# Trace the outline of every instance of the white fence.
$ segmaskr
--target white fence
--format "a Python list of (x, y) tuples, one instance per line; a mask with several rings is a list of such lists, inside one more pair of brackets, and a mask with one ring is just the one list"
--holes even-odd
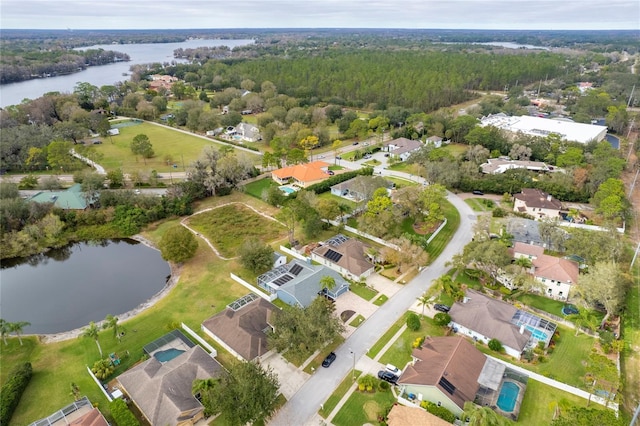
[(209, 351), (211, 356), (215, 358), (217, 356), (217, 352), (215, 348), (214, 348), (208, 343), (198, 335), (184, 323), (181, 323), (181, 325), (182, 329), (186, 331), (189, 335), (195, 339), (198, 343)]
[(235, 281), (248, 289), (252, 292), (258, 295), (264, 299), (271, 302), (277, 298), (277, 294), (267, 294), (257, 287), (252, 285), (246, 281), (234, 274), (230, 272), (230, 277)]

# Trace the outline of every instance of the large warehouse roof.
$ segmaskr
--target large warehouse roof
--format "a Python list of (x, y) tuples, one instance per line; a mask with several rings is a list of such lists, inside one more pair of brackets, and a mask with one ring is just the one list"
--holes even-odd
[(502, 114), (490, 115), (481, 119), (481, 126), (492, 126), (515, 133), (521, 133), (534, 136), (546, 137), (550, 134), (559, 134), (563, 140), (580, 142), (585, 144), (593, 140), (602, 141), (606, 135), (607, 127), (605, 126), (577, 123), (560, 119), (552, 119), (528, 116), (509, 116)]

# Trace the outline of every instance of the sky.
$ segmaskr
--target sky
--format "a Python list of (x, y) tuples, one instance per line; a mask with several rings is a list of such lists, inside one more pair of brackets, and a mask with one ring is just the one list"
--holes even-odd
[(640, 0), (329, 0), (229, 0), (225, 1), (215, 0), (0, 0), (0, 29), (122, 29), (257, 28), (381, 28), (464, 29), (552, 30), (586, 30), (623, 29), (640, 30)]

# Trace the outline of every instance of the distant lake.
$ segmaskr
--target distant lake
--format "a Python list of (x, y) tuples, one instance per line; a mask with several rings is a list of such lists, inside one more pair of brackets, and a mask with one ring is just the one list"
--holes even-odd
[(24, 334), (50, 334), (68, 331), (88, 325), (90, 321), (101, 321), (109, 314), (118, 316), (135, 308), (163, 289), (171, 272), (168, 263), (162, 259), (158, 251), (134, 240), (122, 239), (102, 241), (98, 243), (77, 243), (36, 256), (2, 262), (0, 273), (0, 289), (1, 317), (9, 322), (28, 321), (32, 325), (24, 328)]
[(127, 53), (131, 60), (127, 62), (121, 62), (100, 66), (94, 66), (73, 74), (31, 80), (1, 85), (0, 90), (0, 108), (21, 103), (24, 98), (35, 99), (49, 92), (71, 93), (78, 82), (87, 82), (95, 86), (111, 85), (119, 81), (128, 80), (129, 76), (123, 76), (123, 72), (129, 74), (130, 67), (135, 64), (154, 63), (187, 62), (173, 58), (173, 50), (180, 48), (186, 49), (188, 48), (226, 46), (231, 48), (253, 44), (254, 40), (241, 39), (237, 40), (226, 40), (194, 39), (183, 42), (175, 43), (114, 44), (87, 46), (76, 50), (99, 49), (112, 50)]

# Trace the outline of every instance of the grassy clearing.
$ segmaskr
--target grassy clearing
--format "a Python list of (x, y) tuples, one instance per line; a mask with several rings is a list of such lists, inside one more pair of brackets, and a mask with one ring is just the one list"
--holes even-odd
[(383, 305), (388, 299), (389, 298), (385, 295), (383, 294), (374, 300), (374, 305), (379, 306)]
[(362, 315), (358, 314), (356, 318), (349, 323), (350, 326), (354, 327), (358, 327), (365, 319)]
[[(515, 298), (524, 304), (544, 311), (556, 316), (563, 317), (562, 310), (566, 303), (561, 301), (554, 300), (540, 295), (530, 294), (525, 293)], [(591, 313), (599, 322), (604, 318), (604, 313), (596, 310), (592, 310)]]
[(458, 158), (462, 157), (466, 152), (468, 148), (468, 145), (451, 143), (453, 144), (444, 145), (443, 148), (455, 157)]
[(365, 424), (367, 423), (372, 424), (377, 423), (377, 419), (378, 415), (383, 414), (395, 401), (393, 394), (389, 390), (384, 392), (366, 393), (357, 391), (353, 393), (339, 412), (333, 419), (332, 423), (337, 426), (349, 426)]
[(419, 185), (418, 184), (418, 182), (413, 181), (405, 179), (392, 177), (385, 176), (384, 179), (392, 182), (396, 184), (396, 189), (400, 189), (404, 187), (413, 186)]
[(444, 227), (432, 241), (428, 246), (426, 251), (429, 255), (429, 263), (438, 257), (442, 252), (458, 228), (460, 221), (460, 216), (458, 211), (452, 204), (447, 201), (442, 206), (444, 215), (447, 219), (447, 223)]
[(407, 312), (402, 317), (397, 320), (385, 333), (369, 350), (367, 354), (371, 359), (375, 358), (380, 351), (389, 341), (402, 327), (406, 322)]
[(410, 165), (405, 162), (400, 161), (387, 167), (388, 170), (406, 172), (406, 173), (410, 173), (409, 166)]
[(412, 345), (416, 338), (428, 336), (440, 336), (444, 335), (444, 328), (434, 324), (431, 318), (422, 317), (421, 320), (421, 327), (418, 331), (413, 331), (407, 328), (380, 359), (381, 364), (392, 364), (402, 369), (411, 359), (411, 354), (413, 349)]
[(273, 179), (269, 178), (263, 178), (265, 179), (258, 180), (245, 185), (244, 190), (245, 193), (259, 199), (261, 199), (263, 191), (272, 187), (279, 186)]
[[(177, 171), (181, 172), (200, 156), (204, 148), (210, 146), (218, 149), (221, 145), (210, 140), (185, 133), (169, 128), (144, 122), (138, 125), (120, 128), (120, 135), (104, 138), (104, 143), (99, 145), (93, 145), (97, 152), (102, 154), (103, 158), (99, 162), (108, 170), (120, 168), (127, 174), (135, 170), (141, 170), (163, 172)], [(154, 157), (145, 161), (131, 152), (130, 145), (134, 137), (139, 134), (144, 134), (148, 136), (155, 153)], [(173, 164), (177, 164), (177, 168), (173, 168)]]
[(189, 226), (201, 233), (226, 257), (235, 257), (239, 248), (246, 239), (256, 239), (267, 242), (286, 237), (286, 230), (283, 226), (256, 213), (242, 204), (233, 204), (220, 207), (210, 211), (193, 216), (188, 219)]
[(480, 198), (469, 198), (464, 200), (466, 204), (467, 204), (475, 211), (480, 212), (484, 212), (491, 211), (495, 207), (495, 203), (491, 200)]
[[(319, 414), (325, 419), (333, 410), (339, 402), (348, 391), (353, 384), (353, 375), (350, 374), (345, 378), (331, 396), (327, 400), (322, 406), (322, 410), (319, 410)], [(358, 370), (354, 371), (356, 379), (363, 373)]]
[(622, 338), (626, 342), (622, 355), (621, 363), (622, 375), (625, 379), (625, 384), (623, 388), (623, 392), (624, 402), (623, 407), (625, 411), (631, 415), (640, 401), (640, 277), (638, 273), (638, 267), (633, 272), (634, 281), (627, 295), (626, 306), (626, 311), (623, 318), (622, 329)]
[(379, 293), (377, 291), (369, 287), (362, 285), (358, 284), (354, 284), (350, 286), (350, 291), (357, 295), (365, 300), (369, 301)]
[(333, 200), (337, 202), (339, 204), (343, 204), (348, 205), (350, 209), (354, 209), (356, 206), (356, 202), (353, 201), (339, 196), (335, 195), (328, 191), (321, 194), (318, 194), (318, 199), (322, 199)]

